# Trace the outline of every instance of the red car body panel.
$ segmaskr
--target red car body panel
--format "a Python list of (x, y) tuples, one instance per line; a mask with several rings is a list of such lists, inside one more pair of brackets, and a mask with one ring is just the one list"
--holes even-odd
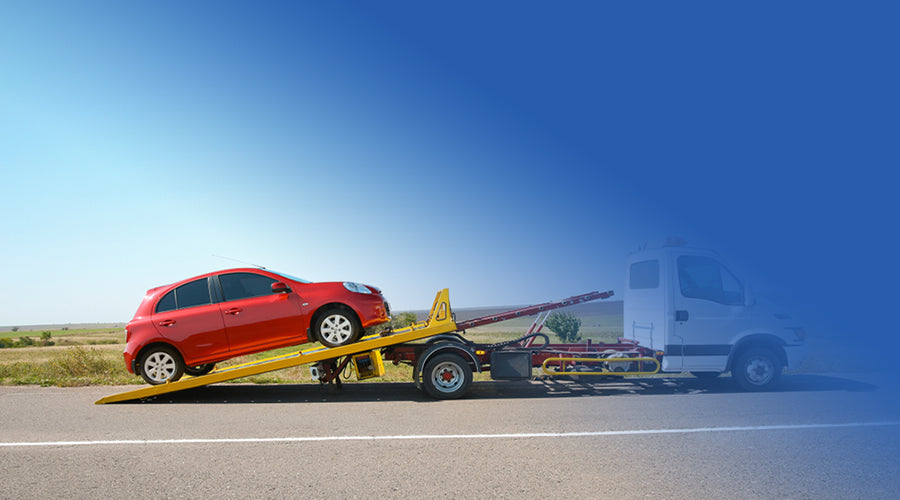
[[(196, 366), (277, 348), (301, 344), (317, 339), (309, 339), (311, 323), (316, 313), (327, 307), (342, 305), (354, 311), (362, 327), (366, 328), (389, 321), (389, 307), (379, 289), (367, 286), (370, 293), (352, 292), (341, 282), (307, 283), (270, 271), (252, 268), (239, 268), (207, 273), (148, 291), (134, 317), (126, 327), (126, 346), (124, 357), (127, 369), (133, 374), (142, 349), (152, 344), (163, 343), (176, 347), (187, 366)], [(172, 291), (188, 285), (195, 293), (205, 285), (199, 280), (206, 280), (209, 292), (209, 303), (176, 308)], [(255, 285), (277, 282), (285, 283), (290, 290), (286, 293), (264, 292), (257, 286), (255, 296), (234, 298), (234, 284), (244, 278)], [(170, 310), (159, 302), (172, 300)]]

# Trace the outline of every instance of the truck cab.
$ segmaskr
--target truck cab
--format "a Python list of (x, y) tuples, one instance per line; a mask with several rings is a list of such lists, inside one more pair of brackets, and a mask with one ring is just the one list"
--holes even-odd
[(690, 372), (699, 377), (714, 377), (729, 370), (737, 383), (746, 390), (763, 390), (776, 384), (785, 368), (795, 369), (806, 355), (805, 332), (803, 327), (768, 303), (752, 298), (743, 281), (730, 270), (715, 252), (685, 246), (676, 243), (642, 250), (632, 254), (627, 258), (624, 304), (624, 336), (663, 354), (661, 370), (665, 372)]

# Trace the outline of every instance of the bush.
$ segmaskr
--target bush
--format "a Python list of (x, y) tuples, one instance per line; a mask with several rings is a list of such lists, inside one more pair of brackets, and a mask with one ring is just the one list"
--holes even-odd
[(393, 329), (399, 329), (407, 327), (412, 325), (417, 322), (417, 315), (412, 312), (403, 312), (401, 313), (396, 313), (392, 315), (391, 325)]
[(43, 346), (52, 346), (56, 344), (51, 340), (51, 332), (49, 331), (43, 331), (41, 335), (40, 345)]
[(544, 325), (558, 335), (560, 340), (565, 343), (570, 343), (578, 341), (582, 339), (578, 333), (582, 323), (580, 319), (568, 312), (554, 312), (549, 315)]
[(109, 360), (103, 358), (101, 352), (95, 349), (77, 346), (65, 350), (63, 354), (53, 359), (50, 363), (52, 368), (61, 375), (69, 377), (84, 377), (94, 375), (108, 374), (115, 368)]
[(35, 340), (30, 337), (25, 336), (21, 336), (23, 337), (20, 337), (17, 343), (17, 347), (24, 347), (33, 346), (36, 344)]

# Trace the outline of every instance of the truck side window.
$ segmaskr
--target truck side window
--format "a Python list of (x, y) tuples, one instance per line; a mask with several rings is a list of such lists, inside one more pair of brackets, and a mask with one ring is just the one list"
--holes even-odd
[(726, 305), (742, 305), (744, 301), (744, 294), (742, 285), (732, 273), (714, 259), (701, 256), (679, 256), (677, 261), (680, 289), (683, 297), (708, 300)]
[(658, 288), (660, 279), (659, 272), (659, 260), (648, 260), (634, 263), (630, 266), (629, 275), (629, 285), (630, 289), (651, 289)]

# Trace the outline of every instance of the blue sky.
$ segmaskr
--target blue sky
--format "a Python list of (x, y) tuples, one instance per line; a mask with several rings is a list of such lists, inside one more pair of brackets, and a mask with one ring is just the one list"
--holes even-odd
[(898, 102), (896, 8), (888, 3), (626, 3), (609, 5), (592, 2), (543, 3), (287, 2), (29, 2), (0, 4), (0, 183), (3, 187), (0, 325), (129, 320), (147, 288), (233, 265), (219, 254), (316, 280), (356, 280), (381, 286), (396, 309), (427, 308), (436, 290), (449, 286), (456, 307), (533, 303), (597, 289), (622, 289), (625, 256), (642, 244), (672, 235), (718, 250), (763, 288), (831, 327), (835, 310), (844, 310), (841, 328), (860, 327), (858, 310), (875, 326), (896, 297), (897, 264), (888, 255), (896, 240), (893, 171), (897, 168)]

